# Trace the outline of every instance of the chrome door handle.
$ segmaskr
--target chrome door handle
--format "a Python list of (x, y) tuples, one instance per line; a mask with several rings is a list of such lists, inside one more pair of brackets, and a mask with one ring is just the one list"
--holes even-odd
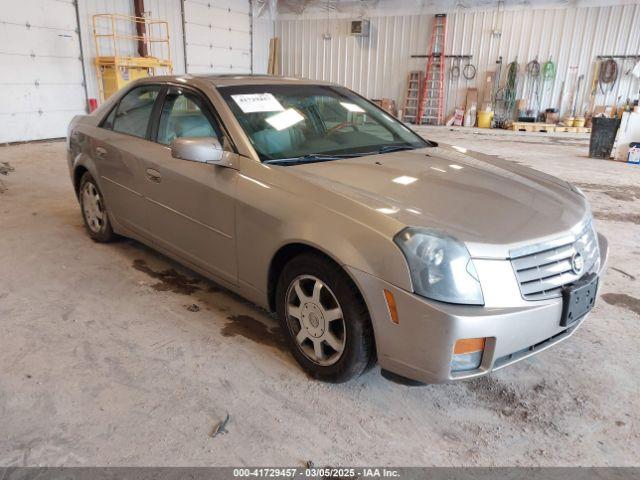
[(102, 159), (106, 156), (107, 152), (108, 151), (104, 148), (99, 146), (100, 147), (96, 147), (95, 151), (96, 153), (96, 157), (100, 159)]
[(146, 176), (147, 180), (148, 180), (155, 183), (160, 183), (161, 181), (161, 173), (154, 169), (149, 168), (147, 169), (146, 170)]

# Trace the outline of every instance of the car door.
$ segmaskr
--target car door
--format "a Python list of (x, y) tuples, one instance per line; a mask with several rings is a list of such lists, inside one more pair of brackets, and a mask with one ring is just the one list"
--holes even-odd
[(232, 155), (229, 138), (224, 134), (210, 103), (200, 92), (184, 87), (169, 86), (159, 102), (155, 116), (153, 138), (157, 140), (141, 159), (144, 176), (140, 188), (147, 202), (145, 221), (145, 229), (151, 232), (156, 242), (192, 263), (233, 284), (237, 284), (237, 272), (235, 234), (235, 221), (237, 170), (228, 167), (173, 158), (170, 145), (176, 137), (216, 137), (227, 151)]
[(92, 155), (96, 164), (100, 185), (110, 211), (118, 223), (139, 233), (146, 233), (143, 228), (146, 206), (139, 185), (143, 172), (140, 160), (149, 144), (150, 121), (154, 107), (162, 88), (160, 85), (144, 85), (131, 89), (116, 105), (101, 123), (94, 138)]

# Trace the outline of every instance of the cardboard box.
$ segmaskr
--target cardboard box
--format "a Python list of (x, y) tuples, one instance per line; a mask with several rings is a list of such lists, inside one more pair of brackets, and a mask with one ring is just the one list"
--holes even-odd
[(371, 101), (380, 107), (388, 113), (397, 118), (397, 113), (398, 113), (395, 101), (391, 99), (387, 98), (380, 99), (372, 99)]
[(477, 88), (468, 88), (467, 91), (465, 107), (466, 110), (470, 110), (474, 104), (477, 109), (478, 101), (478, 92)]

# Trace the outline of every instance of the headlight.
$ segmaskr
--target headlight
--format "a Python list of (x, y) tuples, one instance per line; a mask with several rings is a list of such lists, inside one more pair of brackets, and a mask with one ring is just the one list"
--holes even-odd
[(478, 305), (483, 305), (484, 301), (481, 287), (476, 270), (468, 251), (462, 243), (453, 238), (431, 230), (421, 228), (409, 227), (394, 236), (394, 241), (403, 252), (409, 267), (415, 294), (435, 300), (452, 303)]

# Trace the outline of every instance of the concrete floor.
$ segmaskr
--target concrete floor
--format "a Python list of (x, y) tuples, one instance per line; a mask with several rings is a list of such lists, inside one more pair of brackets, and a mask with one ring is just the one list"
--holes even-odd
[[(572, 339), (540, 355), (482, 379), (454, 384), (407, 388), (384, 380), (377, 369), (346, 385), (328, 385), (308, 380), (284, 349), (275, 321), (262, 311), (138, 243), (126, 240), (110, 245), (94, 244), (83, 231), (80, 213), (69, 182), (63, 142), (37, 143), (0, 148), (0, 162), (9, 162), (16, 170), (0, 178), (5, 188), (0, 201), (0, 465), (302, 465), (309, 459), (317, 465), (639, 465), (640, 439), (639, 282), (640, 268), (640, 167), (586, 158), (587, 138), (434, 128), (424, 130), (429, 138), (503, 156), (580, 184), (592, 202), (598, 229), (610, 238), (611, 254), (606, 280), (594, 312)], [(210, 438), (211, 429), (229, 413), (228, 434)]]

